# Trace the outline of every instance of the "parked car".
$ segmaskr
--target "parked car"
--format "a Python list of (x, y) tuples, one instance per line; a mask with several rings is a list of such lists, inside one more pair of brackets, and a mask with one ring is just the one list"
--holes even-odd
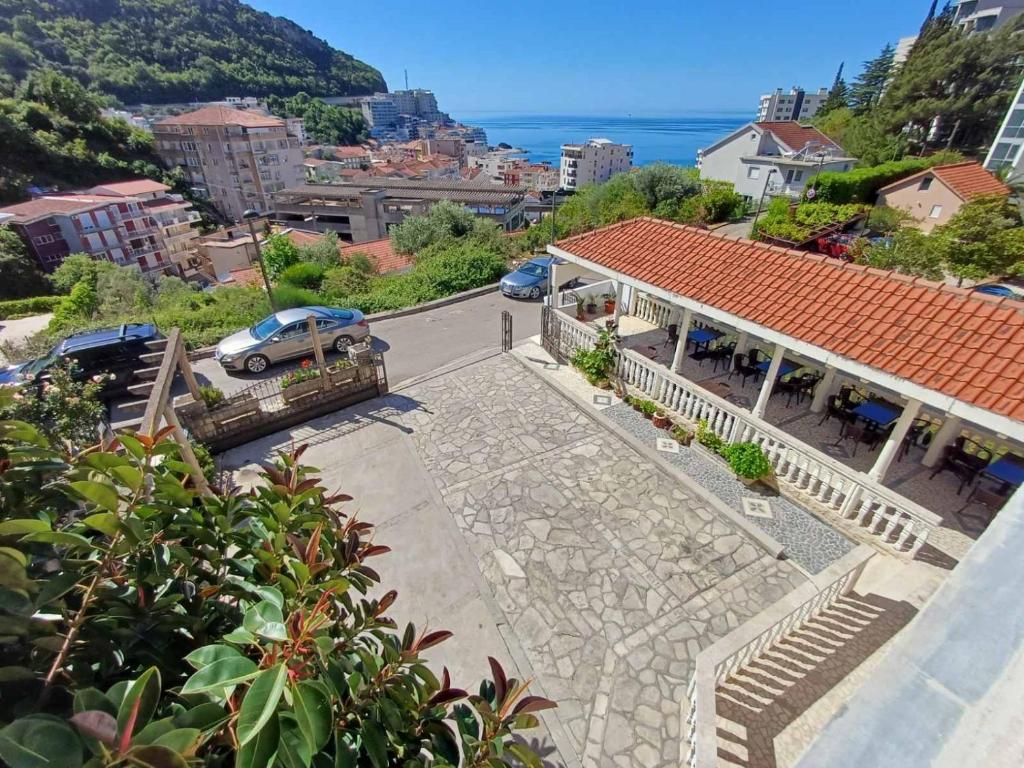
[(149, 366), (140, 359), (142, 355), (153, 351), (145, 343), (163, 338), (153, 324), (131, 323), (112, 328), (84, 331), (68, 337), (53, 347), (47, 355), (0, 371), (0, 384), (41, 384), (48, 380), (50, 369), (63, 362), (73, 363), (73, 378), (83, 380), (99, 375), (106, 377), (99, 397), (105, 400), (124, 395), (137, 370)]
[[(526, 262), (516, 270), (503, 277), (500, 282), (500, 289), (503, 295), (511, 297), (537, 299), (548, 291), (548, 279), (552, 264), (565, 264), (563, 260), (552, 257), (537, 257)], [(559, 286), (559, 290), (574, 286), (577, 280), (570, 280)]]
[(351, 345), (365, 339), (369, 334), (369, 324), (359, 310), (312, 306), (285, 310), (270, 315), (248, 329), (237, 332), (220, 341), (215, 352), (215, 358), (227, 371), (263, 372), (271, 364), (313, 353), (313, 344), (307, 321), (309, 314), (316, 316), (316, 324), (322, 346), (343, 352)]

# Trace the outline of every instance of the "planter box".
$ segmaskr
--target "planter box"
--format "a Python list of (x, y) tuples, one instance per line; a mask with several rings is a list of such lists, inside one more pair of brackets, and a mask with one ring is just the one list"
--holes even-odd
[(347, 352), (349, 361), (355, 366), (363, 365), (371, 363), (373, 358), (372, 346), (366, 342), (350, 345)]
[(282, 389), (282, 397), (287, 404), (301, 399), (321, 390), (322, 382), (320, 377), (311, 379), (294, 384)]
[(329, 371), (329, 380), (332, 386), (348, 383), (358, 379), (360, 370), (359, 366), (351, 366)]
[(262, 411), (259, 401), (250, 393), (242, 393), (228, 397), (214, 408), (206, 412), (210, 418), (219, 423), (229, 422), (242, 417), (258, 414)]

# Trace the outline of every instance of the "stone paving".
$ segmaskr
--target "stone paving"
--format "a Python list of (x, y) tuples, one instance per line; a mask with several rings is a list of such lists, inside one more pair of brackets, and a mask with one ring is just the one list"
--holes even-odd
[(686, 704), (685, 690), (698, 652), (780, 598), (806, 578), (792, 564), (770, 558), (733, 524), (710, 507), (699, 491), (676, 480), (598, 424), (507, 355), (412, 387), (402, 393), (423, 405), (401, 418), (504, 616), (525, 653), (543, 691), (560, 704), (554, 714), (564, 726), (574, 754), (562, 756), (565, 763), (622, 768), (679, 765)]

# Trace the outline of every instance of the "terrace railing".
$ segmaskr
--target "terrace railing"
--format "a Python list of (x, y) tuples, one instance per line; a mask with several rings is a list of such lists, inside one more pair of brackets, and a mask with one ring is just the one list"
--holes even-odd
[(667, 303), (658, 300), (647, 294), (640, 294), (637, 299), (635, 309), (631, 314), (645, 321), (662, 328), (666, 328), (672, 323), (673, 307)]
[(871, 548), (861, 545), (798, 587), (773, 605), (698, 654), (688, 689), (689, 709), (683, 730), (685, 736), (679, 761), (690, 768), (713, 768), (718, 765), (717, 688), (751, 662), (756, 660), (789, 635), (819, 616), (852, 591), (867, 562), (873, 555)]
[[(647, 358), (630, 350), (620, 350), (616, 374), (620, 381), (695, 426), (703, 420), (721, 439), (732, 442), (753, 442), (763, 449), (783, 490), (827, 513), (836, 515), (872, 535), (877, 542), (895, 550), (916, 554), (941, 520), (939, 516), (770, 424)], [(591, 348), (598, 337), (595, 331), (562, 313), (545, 311), (543, 328), (544, 348), (561, 362), (567, 362), (577, 348)]]

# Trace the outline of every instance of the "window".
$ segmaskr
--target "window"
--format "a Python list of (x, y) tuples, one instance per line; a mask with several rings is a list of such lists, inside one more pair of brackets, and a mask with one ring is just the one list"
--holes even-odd
[(794, 177), (794, 181), (798, 182), (802, 181), (803, 176), (804, 172), (803, 170), (797, 170), (795, 173)]
[(301, 323), (294, 323), (287, 326), (280, 331), (278, 335), (282, 340), (296, 338), (308, 332), (308, 327), (305, 321)]
[(940, 217), (942, 212), (942, 205), (934, 205), (931, 209), (929, 214), (929, 218), (936, 219)]
[(927, 176), (922, 179), (918, 187), (919, 191), (925, 191), (929, 190), (933, 180), (932, 176)]
[(53, 235), (42, 235), (40, 236), (33, 237), (33, 242), (37, 245), (42, 245), (52, 243), (56, 240)]
[(997, 143), (986, 166), (991, 170), (997, 170), (1003, 167), (1011, 166), (1015, 163), (1021, 145), (1007, 142)]
[(750, 179), (755, 180), (760, 178), (760, 173), (761, 169), (757, 166), (752, 166), (748, 168), (747, 174), (747, 178)]

